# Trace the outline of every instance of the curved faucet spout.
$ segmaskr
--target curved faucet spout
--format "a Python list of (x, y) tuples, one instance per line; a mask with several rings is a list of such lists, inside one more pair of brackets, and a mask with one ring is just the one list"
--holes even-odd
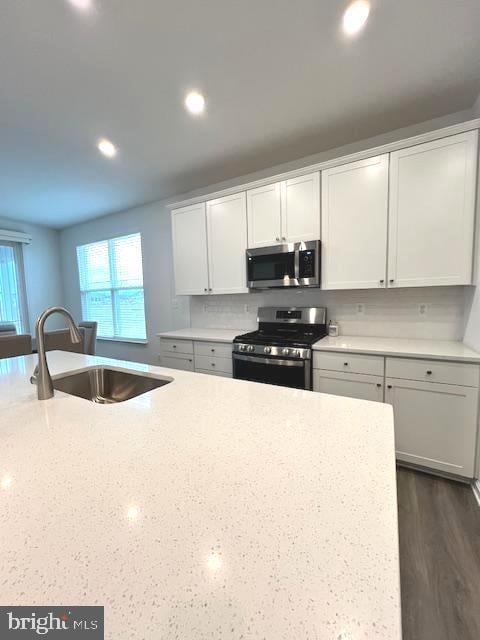
[(69, 311), (62, 307), (52, 307), (45, 310), (39, 317), (36, 323), (36, 339), (38, 354), (38, 362), (30, 382), (37, 384), (37, 396), (39, 400), (44, 400), (53, 397), (54, 393), (53, 385), (46, 358), (45, 341), (45, 332), (44, 328), (46, 320), (55, 313), (59, 313), (66, 318), (72, 342), (77, 343), (81, 342), (82, 336), (72, 316)]

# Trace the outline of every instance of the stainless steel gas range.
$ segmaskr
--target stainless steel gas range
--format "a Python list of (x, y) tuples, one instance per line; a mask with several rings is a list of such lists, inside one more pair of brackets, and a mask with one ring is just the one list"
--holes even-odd
[(258, 309), (258, 330), (238, 336), (234, 339), (233, 350), (233, 378), (304, 389), (312, 389), (312, 345), (327, 334), (326, 325), (326, 308), (320, 307), (263, 307)]

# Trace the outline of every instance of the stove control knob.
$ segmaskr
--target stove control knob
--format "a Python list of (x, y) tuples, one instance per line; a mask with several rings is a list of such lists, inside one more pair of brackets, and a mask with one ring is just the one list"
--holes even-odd
[(247, 349), (248, 353), (249, 351), (250, 353), (255, 351), (255, 349), (254, 345), (248, 345)]
[(264, 346), (264, 353), (266, 354), (270, 354), (271, 352), (271, 348), (270, 346), (266, 346), (265, 348)]
[(295, 357), (300, 357), (300, 350), (297, 349), (293, 351), (292, 355)]
[(287, 356), (290, 354), (290, 349), (288, 348), (283, 348), (282, 351), (282, 355)]
[(241, 344), (239, 348), (239, 349), (241, 352), (245, 352), (247, 349), (246, 345), (242, 344)]

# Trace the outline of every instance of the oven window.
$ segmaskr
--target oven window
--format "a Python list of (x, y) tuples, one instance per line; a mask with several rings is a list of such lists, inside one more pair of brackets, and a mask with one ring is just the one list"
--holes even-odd
[(273, 357), (268, 364), (252, 360), (244, 360), (234, 357), (233, 363), (234, 367), (234, 378), (301, 389), (306, 389), (305, 367), (310, 365), (302, 361), (301, 366), (288, 366), (275, 364)]
[(295, 252), (289, 252), (287, 253), (270, 254), (255, 256), (249, 256), (248, 261), (248, 277), (249, 281), (276, 280), (283, 280), (285, 276), (291, 278), (295, 278), (294, 258)]

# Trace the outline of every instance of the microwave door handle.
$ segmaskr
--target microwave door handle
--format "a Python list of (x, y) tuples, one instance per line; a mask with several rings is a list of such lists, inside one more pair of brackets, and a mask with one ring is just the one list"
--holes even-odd
[(298, 283), (299, 283), (300, 275), (300, 253), (297, 247), (294, 250), (294, 275), (297, 282)]

